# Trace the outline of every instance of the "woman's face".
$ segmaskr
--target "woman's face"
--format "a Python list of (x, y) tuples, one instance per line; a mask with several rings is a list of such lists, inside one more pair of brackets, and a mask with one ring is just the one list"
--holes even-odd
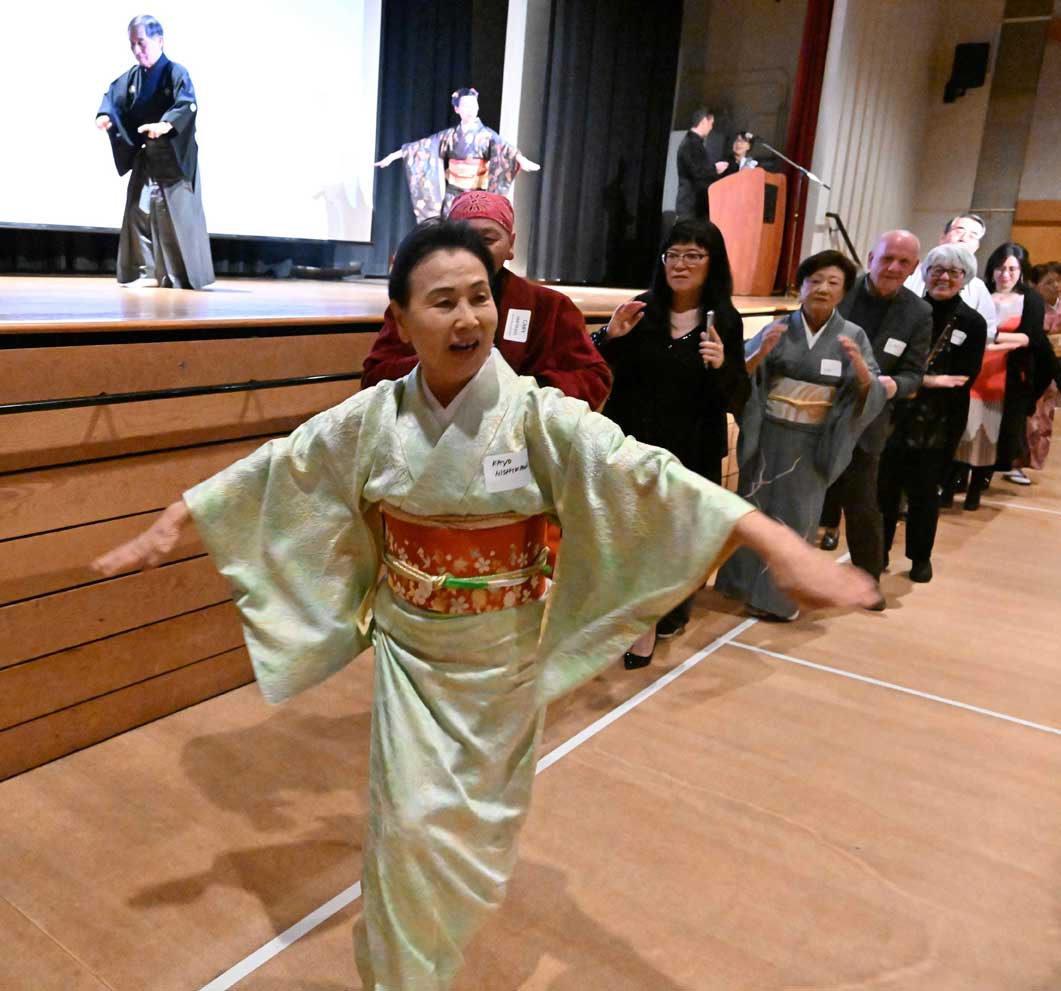
[(1061, 287), (1061, 275), (1055, 272), (1047, 272), (1036, 286), (1037, 289), (1043, 297), (1045, 302), (1050, 306), (1056, 305)]
[(734, 139), (732, 147), (734, 155), (738, 158), (746, 157), (750, 149), (750, 143), (744, 138), (739, 136)]
[(1021, 276), (1021, 269), (1019, 261), (1013, 256), (1009, 256), (995, 269), (993, 274), (996, 291), (1005, 293), (1011, 292), (1019, 281)]
[(698, 291), (702, 289), (708, 275), (710, 264), (710, 259), (706, 249), (695, 243), (676, 243), (667, 248), (664, 254), (665, 273), (668, 286), (674, 292)]
[(838, 266), (828, 266), (809, 275), (803, 282), (800, 288), (800, 300), (804, 312), (818, 322), (825, 321), (844, 297), (845, 289), (845, 274)]
[(934, 264), (925, 271), (925, 284), (928, 295), (935, 300), (944, 301), (953, 297), (958, 293), (964, 284), (965, 274), (964, 270), (958, 267), (952, 267), (939, 264)]
[(426, 384), (438, 400), (445, 405), (474, 377), (488, 358), (497, 324), (497, 313), (491, 293), (488, 274), (481, 261), (467, 250), (438, 250), (421, 260), (410, 274), (408, 302), (404, 307), (393, 304), (400, 337), (416, 350)]

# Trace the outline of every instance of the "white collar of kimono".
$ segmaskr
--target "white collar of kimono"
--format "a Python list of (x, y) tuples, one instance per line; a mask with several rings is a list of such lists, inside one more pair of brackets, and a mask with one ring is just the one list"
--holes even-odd
[(491, 364), (496, 349), (491, 348), (491, 354), (478, 371), (445, 408), (430, 390), (418, 366), (416, 380), (423, 399), (441, 429), (448, 427), (456, 417), (461, 405), (472, 390), (473, 385), (484, 374), (484, 370)]
[(813, 348), (819, 338), (833, 318), (836, 312), (835, 310), (831, 313), (829, 318), (823, 323), (817, 332), (812, 332), (807, 323), (801, 308), (797, 312), (805, 333), (808, 349)]

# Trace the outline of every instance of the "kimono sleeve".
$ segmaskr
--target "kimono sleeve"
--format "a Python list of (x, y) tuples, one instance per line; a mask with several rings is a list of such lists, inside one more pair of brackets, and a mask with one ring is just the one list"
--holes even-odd
[(539, 423), (529, 425), (528, 438), (535, 475), (548, 485), (564, 533), (541, 639), (542, 690), (546, 700), (556, 698), (603, 670), (663, 615), (700, 587), (732, 548), (731, 535), (735, 524), (754, 508), (744, 500), (683, 467), (669, 452), (628, 439), (613, 422), (570, 399), (548, 399), (557, 394), (545, 389)]
[(194, 124), (198, 109), (193, 85), (189, 73), (181, 66), (174, 65), (172, 77), (173, 91), (173, 102), (160, 119), (171, 124), (177, 133), (182, 133), (190, 128)]
[(491, 140), (488, 164), (488, 191), (507, 196), (521, 167), (518, 161), (519, 151), (515, 146), (506, 142), (498, 133), (486, 128), (489, 132)]
[(401, 151), (412, 205), (417, 223), (440, 215), (445, 194), (442, 164), (442, 142), (447, 132), (439, 132), (430, 136), (402, 145)]
[(357, 505), (357, 470), (351, 465), (351, 482), (341, 486), (335, 471), (329, 412), (307, 422), (288, 437), (269, 441), (254, 453), (186, 492), (183, 497), (219, 570), (229, 579), (258, 683), (268, 702), (282, 701), (336, 673), (369, 644), (368, 635), (357, 627), (358, 608), (373, 586), (378, 569), (378, 553), (373, 534)]

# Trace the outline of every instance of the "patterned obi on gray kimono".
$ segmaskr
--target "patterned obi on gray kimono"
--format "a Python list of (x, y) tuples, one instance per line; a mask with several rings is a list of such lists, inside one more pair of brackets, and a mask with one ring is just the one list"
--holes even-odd
[(381, 508), (384, 525), (384, 560), (389, 588), (407, 602), (425, 611), (453, 615), (483, 613), (514, 607), (544, 597), (547, 587), (548, 564), (547, 519), (544, 513), (528, 517), (513, 513), (481, 516), (413, 516), (387, 504)]
[(823, 423), (834, 403), (837, 392), (836, 387), (802, 381), (787, 377), (779, 377), (771, 385), (766, 404), (765, 414), (768, 419), (796, 424), (815, 425)]

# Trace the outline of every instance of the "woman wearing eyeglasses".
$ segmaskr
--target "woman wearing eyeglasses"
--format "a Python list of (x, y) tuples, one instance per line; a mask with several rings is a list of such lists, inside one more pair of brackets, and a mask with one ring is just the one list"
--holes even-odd
[[(751, 390), (744, 360), (742, 319), (731, 301), (732, 278), (724, 240), (716, 225), (700, 220), (679, 220), (664, 240), (649, 290), (616, 309), (608, 325), (592, 337), (614, 372), (614, 386), (603, 412), (637, 440), (669, 450), (687, 467), (717, 483), (721, 482), (722, 462), (728, 448), (726, 412), (740, 412)], [(656, 639), (678, 635), (688, 621), (692, 599), (687, 600), (657, 623), (656, 631), (639, 640), (623, 658), (627, 668), (641, 667), (650, 663)]]
[(880, 462), (878, 496), (884, 523), (885, 563), (895, 537), (902, 493), (907, 494), (908, 508), (905, 543), (906, 555), (911, 560), (910, 579), (915, 582), (929, 582), (932, 577), (931, 557), (939, 516), (939, 488), (943, 483), (968, 417), (970, 389), (980, 370), (987, 338), (986, 319), (960, 299), (960, 290), (977, 272), (976, 258), (965, 246), (946, 243), (930, 250), (921, 265), (927, 300), (933, 311), (932, 344), (922, 384), (916, 396), (895, 403), (894, 427)]
[(1003, 243), (991, 253), (986, 266), (986, 281), (999, 316), (996, 339), (988, 345), (981, 371), (972, 387), (968, 421), (956, 455), (957, 461), (973, 466), (963, 508), (975, 511), (994, 471), (1003, 471), (1007, 479), (1023, 485), (1032, 483), (1019, 469), (1012, 471), (1025, 441), (1026, 420), (1053, 375), (1053, 354), (1043, 329), (1045, 310), (1041, 296), (1025, 285), (1029, 264), (1026, 250), (1020, 244)]

